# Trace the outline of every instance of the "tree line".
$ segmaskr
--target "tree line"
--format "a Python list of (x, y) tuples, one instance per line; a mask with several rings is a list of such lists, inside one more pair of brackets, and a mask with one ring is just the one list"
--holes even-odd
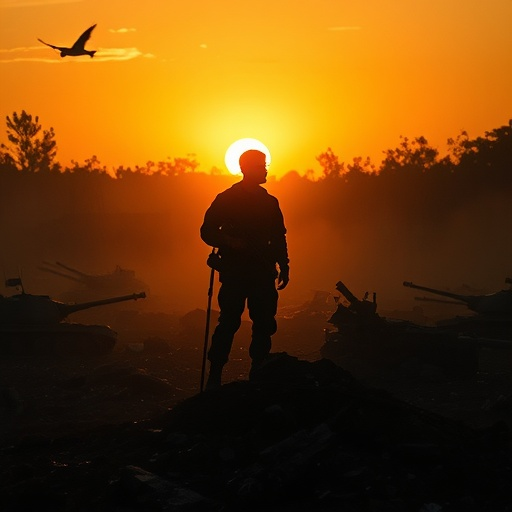
[[(449, 155), (441, 156), (422, 136), (414, 139), (402, 137), (398, 147), (384, 152), (384, 160), (378, 168), (367, 159), (355, 158), (347, 164), (329, 148), (317, 158), (323, 174), (318, 178), (291, 171), (278, 180), (271, 177), (265, 187), (280, 200), (289, 234), (293, 283), (288, 296), (300, 287), (306, 290), (329, 287), (349, 275), (347, 284), (357, 290), (358, 286), (395, 287), (397, 282), (415, 279), (434, 286), (454, 281), (453, 286), (472, 278), (481, 283), (501, 283), (511, 270), (512, 252), (512, 126), (502, 126), (472, 140), (464, 132), (450, 142)], [(208, 250), (198, 236), (203, 214), (217, 193), (239, 179), (219, 172), (199, 172), (196, 160), (188, 157), (162, 162), (149, 162), (144, 168), (118, 168), (113, 177), (95, 157), (64, 170), (56, 160), (55, 133), (40, 126), (39, 119), (24, 112), (8, 117), (8, 143), (0, 147), (0, 235), (4, 241), (2, 258), (12, 264), (35, 268), (45, 259), (66, 261), (76, 267), (110, 268), (116, 264), (134, 269), (156, 289), (175, 290), (190, 293), (190, 301), (201, 295), (203, 283), (198, 281)]]
[[(339, 180), (346, 183), (362, 181), (378, 176), (383, 180), (414, 179), (421, 175), (427, 175), (441, 183), (450, 175), (464, 176), (474, 185), (479, 181), (500, 186), (510, 180), (512, 159), (512, 120), (508, 124), (487, 132), (482, 136), (471, 139), (464, 130), (455, 138), (448, 139), (448, 154), (442, 157), (438, 150), (430, 145), (424, 136), (412, 138), (400, 136), (401, 142), (397, 148), (383, 151), (384, 157), (379, 167), (368, 158), (356, 157), (349, 163), (343, 162), (330, 148), (316, 157), (322, 172), (320, 178), (315, 178), (312, 170), (307, 170), (303, 178), (310, 181)], [(23, 111), (6, 117), (8, 144), (0, 144), (0, 169), (3, 173), (17, 171), (24, 173), (69, 173), (90, 172), (94, 174), (106, 174), (119, 179), (132, 172), (150, 176), (174, 176), (198, 172), (199, 163), (191, 156), (175, 158), (165, 162), (147, 162), (144, 166), (126, 167), (121, 166), (110, 172), (95, 155), (81, 163), (73, 161), (71, 167), (64, 168), (57, 160), (57, 146), (54, 129), (44, 130), (37, 117)], [(218, 169), (212, 168), (210, 174), (221, 174)], [(298, 173), (290, 171), (290, 175), (296, 178)]]

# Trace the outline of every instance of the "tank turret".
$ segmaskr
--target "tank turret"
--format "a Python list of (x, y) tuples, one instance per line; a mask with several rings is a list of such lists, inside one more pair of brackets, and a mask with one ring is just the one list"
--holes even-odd
[(341, 280), (336, 283), (336, 289), (348, 300), (348, 305), (346, 306), (339, 302), (336, 310), (327, 322), (338, 326), (342, 325), (346, 328), (354, 328), (358, 325), (379, 322), (380, 318), (376, 311), (377, 309), (376, 293), (373, 293), (373, 301), (368, 301), (368, 292), (366, 292), (364, 298), (360, 301), (346, 286)]
[(11, 324), (55, 324), (60, 322), (67, 318), (72, 313), (100, 306), (131, 300), (135, 300), (146, 297), (146, 293), (142, 292), (129, 295), (109, 298), (101, 300), (72, 304), (64, 303), (52, 300), (49, 296), (41, 295), (34, 295), (23, 293), (7, 297), (0, 298), (0, 325)]
[(417, 325), (410, 321), (388, 319), (377, 314), (377, 302), (375, 292), (372, 301), (368, 300), (368, 291), (362, 300), (358, 299), (342, 282), (338, 281), (335, 288), (348, 300), (348, 306), (339, 302), (336, 310), (328, 321), (335, 329), (325, 328), (325, 342), (320, 351), (323, 357), (332, 360), (354, 374), (364, 377), (385, 372), (406, 371), (406, 367), (417, 368), (423, 365), (428, 365), (448, 374), (463, 376), (474, 376), (478, 368), (478, 345), (472, 341), (460, 340), (457, 333), (449, 329)]
[(92, 308), (147, 297), (144, 292), (79, 303), (65, 303), (54, 300), (46, 295), (34, 295), (25, 292), (20, 279), (7, 279), (5, 285), (20, 287), (22, 292), (8, 297), (0, 296), (0, 353), (26, 353), (35, 352), (95, 354), (109, 352), (115, 345), (117, 334), (107, 326), (97, 325), (87, 325), (64, 322), (67, 317), (73, 313)]
[[(452, 301), (442, 301), (455, 304), (464, 305), (469, 309), (479, 315), (493, 317), (512, 316), (512, 290), (501, 290), (492, 294), (480, 295), (465, 295), (418, 285), (404, 280), (403, 286), (428, 292), (434, 294), (452, 299)], [(417, 300), (429, 300), (434, 301), (437, 299), (419, 298)], [(437, 300), (439, 303), (442, 300)]]
[(44, 261), (44, 265), (39, 267), (40, 270), (61, 277), (74, 283), (73, 287), (66, 294), (66, 298), (74, 300), (78, 298), (85, 300), (95, 297), (99, 294), (113, 295), (124, 294), (133, 289), (149, 289), (146, 284), (136, 277), (135, 271), (123, 268), (117, 265), (113, 271), (105, 274), (90, 274), (58, 261), (54, 263)]

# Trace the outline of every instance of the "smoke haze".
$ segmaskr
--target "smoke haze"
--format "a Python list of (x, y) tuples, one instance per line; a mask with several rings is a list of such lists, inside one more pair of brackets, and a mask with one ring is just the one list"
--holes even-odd
[[(376, 292), (380, 308), (414, 308), (414, 293), (402, 286), (404, 279), (427, 286), (455, 290), (464, 285), (488, 293), (503, 288), (505, 277), (512, 275), (512, 217), (508, 190), (498, 187), (458, 194), (456, 190), (428, 188), (420, 180), (405, 191), (400, 190), (395, 182), (379, 177), (368, 178), (365, 183), (323, 180), (313, 183), (292, 173), (280, 181), (270, 180), (265, 187), (279, 199), (286, 221), (291, 266), (291, 280), (287, 289), (281, 293), (280, 306), (298, 304), (309, 300), (316, 289), (335, 293), (335, 283), (341, 279), (360, 299), (365, 291)], [(37, 269), (45, 261), (59, 261), (89, 274), (107, 274), (117, 266), (132, 270), (148, 287), (144, 309), (181, 312), (206, 307), (209, 270), (205, 262), (210, 249), (199, 239), (199, 230), (205, 210), (217, 194), (235, 182), (237, 178), (192, 173), (177, 177), (149, 176), (133, 173), (116, 180), (99, 173), (77, 173), (24, 175), (17, 173), (4, 178), (1, 199), (2, 266), (6, 277), (17, 276), (20, 270), (28, 293), (58, 294), (70, 287), (70, 282)]]

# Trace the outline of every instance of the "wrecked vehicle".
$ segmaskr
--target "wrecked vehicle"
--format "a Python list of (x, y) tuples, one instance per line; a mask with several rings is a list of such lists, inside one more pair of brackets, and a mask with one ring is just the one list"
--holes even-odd
[(471, 311), (470, 315), (462, 316), (457, 316), (438, 322), (438, 326), (455, 331), (463, 335), (496, 340), (496, 344), (499, 340), (512, 342), (512, 289), (504, 289), (491, 294), (479, 295), (465, 295), (428, 287), (417, 285), (411, 282), (405, 281), (403, 286), (423, 291), (450, 299), (450, 300), (425, 297), (416, 297), (416, 300), (447, 303), (464, 306)]
[(380, 316), (377, 312), (377, 302), (375, 292), (372, 301), (368, 300), (368, 292), (361, 301), (339, 280), (335, 287), (346, 300), (345, 304), (339, 299), (337, 309), (328, 321), (335, 329), (325, 329), (325, 342), (321, 349), (322, 356), (333, 361), (354, 374), (361, 376), (371, 375), (377, 372), (401, 370), (413, 372), (417, 372), (426, 367), (451, 375), (466, 378), (472, 377), (477, 373), (479, 366), (479, 351), (480, 345), (476, 340), (460, 337), (452, 330), (438, 327), (420, 326), (406, 320), (391, 320)]
[(113, 271), (105, 274), (89, 274), (58, 261), (54, 263), (46, 262), (38, 269), (45, 272), (53, 274), (73, 282), (75, 285), (66, 295), (74, 300), (78, 297), (85, 299), (95, 297), (99, 294), (114, 295), (127, 293), (131, 290), (136, 289), (144, 289), (147, 293), (148, 285), (136, 277), (135, 271), (123, 268), (118, 265)]
[(22, 292), (8, 297), (0, 296), (0, 354), (9, 355), (42, 354), (67, 355), (100, 355), (110, 352), (116, 344), (117, 333), (105, 325), (89, 325), (63, 322), (70, 314), (91, 308), (131, 300), (135, 300), (147, 297), (144, 292), (81, 303), (64, 303), (53, 300), (48, 296), (28, 294), (24, 291), (21, 278), (6, 279), (6, 286), (21, 288)]

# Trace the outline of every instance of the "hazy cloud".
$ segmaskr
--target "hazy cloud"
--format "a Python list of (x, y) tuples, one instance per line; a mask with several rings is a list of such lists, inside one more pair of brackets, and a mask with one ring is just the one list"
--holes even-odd
[(146, 53), (142, 52), (136, 48), (99, 48), (97, 53), (95, 56), (95, 61), (122, 61), (134, 59), (139, 57), (146, 58), (155, 58), (154, 54)]
[(137, 58), (156, 58), (153, 54), (142, 52), (136, 48), (98, 48), (93, 60), (87, 56), (79, 57), (55, 58), (43, 57), (39, 55), (42, 49), (48, 54), (49, 50), (43, 47), (35, 46), (30, 47), (23, 47), (8, 49), (0, 49), (0, 63), (27, 62), (36, 62), (49, 63), (53, 64), (73, 61), (80, 62), (88, 62), (92, 60), (96, 62), (115, 61), (122, 61), (131, 60)]
[(361, 30), (361, 27), (359, 26), (335, 26), (333, 27), (328, 27), (327, 31), (346, 31)]
[(47, 63), (52, 64), (59, 63), (59, 61), (52, 59), (45, 58), (31, 57), (15, 57), (7, 59), (0, 58), (0, 64), (6, 63), (23, 62), (36, 62)]
[(114, 33), (123, 33), (136, 32), (136, 29), (134, 28), (121, 28), (117, 29), (109, 29), (109, 32)]
[(28, 47), (20, 47), (9, 49), (0, 49), (0, 56), (5, 53), (13, 53), (20, 52), (20, 53), (32, 51), (36, 50), (40, 50), (42, 48), (39, 46), (32, 46)]
[(54, 63), (59, 61), (52, 58), (44, 57), (39, 57), (36, 55), (39, 51), (44, 49), (39, 46), (32, 46), (28, 47), (20, 47), (9, 49), (0, 49), (0, 63), (27, 62), (37, 62)]

